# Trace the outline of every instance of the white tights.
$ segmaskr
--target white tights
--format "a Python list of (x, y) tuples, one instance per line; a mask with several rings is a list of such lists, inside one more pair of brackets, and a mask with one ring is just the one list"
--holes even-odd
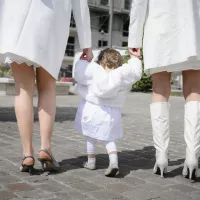
[[(111, 153), (113, 152), (117, 152), (117, 150), (116, 143), (113, 141), (104, 141), (104, 144), (106, 148), (107, 152), (109, 155), (110, 163), (117, 162), (118, 162), (117, 155), (117, 153)], [(86, 137), (87, 145), (87, 154), (94, 154), (95, 156), (96, 150), (96, 146), (97, 140), (93, 138), (89, 137)]]

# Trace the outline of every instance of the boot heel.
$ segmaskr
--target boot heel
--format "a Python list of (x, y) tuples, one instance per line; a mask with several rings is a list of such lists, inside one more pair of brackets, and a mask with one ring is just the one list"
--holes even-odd
[(195, 180), (196, 178), (196, 172), (197, 166), (190, 166), (189, 168), (188, 166), (188, 171), (190, 181), (191, 180)]
[(167, 171), (167, 165), (159, 165), (157, 164), (154, 168), (154, 173), (160, 175), (162, 179), (163, 177), (164, 179), (164, 175), (166, 175)]
[(198, 167), (198, 162), (196, 162), (192, 164), (185, 163), (184, 166), (183, 171), (183, 175), (184, 177), (189, 179), (191, 180), (195, 180), (196, 178), (196, 174)]
[(164, 174), (166, 174), (166, 166), (164, 164), (163, 166), (159, 166), (161, 178), (164, 178)]

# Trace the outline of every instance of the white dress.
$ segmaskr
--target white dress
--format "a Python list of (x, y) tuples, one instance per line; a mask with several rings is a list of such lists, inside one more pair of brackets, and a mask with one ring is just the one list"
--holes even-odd
[(121, 109), (108, 106), (94, 104), (87, 101), (83, 99), (80, 103), (76, 114), (75, 121), (75, 130), (80, 133), (81, 133), (85, 136), (93, 138), (102, 141), (114, 141), (117, 139), (121, 138), (123, 135), (122, 124), (121, 113)]
[(77, 27), (79, 39), (80, 47), (85, 48), (91, 47), (91, 35), (89, 11), (87, 3), (87, 0), (0, 0), (0, 63), (8, 62), (12, 62), (14, 61), (20, 64), (25, 62), (29, 65), (41, 66), (56, 79), (57, 79), (60, 70), (66, 47), (69, 34), (69, 30), (71, 11), (73, 8), (73, 11)]
[(142, 69), (141, 60), (135, 58), (128, 61), (128, 63), (114, 70), (108, 72), (103, 69), (103, 67), (94, 62), (89, 63), (86, 61), (78, 61), (75, 67), (74, 78), (78, 82), (77, 87), (77, 92), (81, 95), (83, 99), (79, 105), (76, 116), (75, 121), (75, 129), (79, 132), (86, 136), (99, 140), (104, 141), (113, 141), (123, 136), (121, 113), (121, 108), (124, 103), (126, 94), (130, 89), (131, 85), (138, 81), (141, 77), (142, 73)]
[(129, 39), (128, 46), (131, 48), (140, 48), (143, 46), (144, 63), (145, 71), (148, 74), (165, 71), (172, 72), (181, 72), (188, 69), (200, 69), (200, 0), (133, 0), (130, 16)]

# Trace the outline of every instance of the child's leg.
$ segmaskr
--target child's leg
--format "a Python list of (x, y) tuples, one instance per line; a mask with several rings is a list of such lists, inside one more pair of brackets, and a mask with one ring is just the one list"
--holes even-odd
[(85, 164), (84, 162), (83, 168), (84, 167), (88, 169), (92, 169), (90, 170), (96, 169), (96, 156), (95, 154), (96, 150), (96, 146), (97, 140), (90, 137), (86, 137), (86, 144), (87, 148), (88, 160)]
[(88, 162), (89, 163), (95, 163), (96, 161), (96, 154), (95, 156), (96, 150), (96, 146), (97, 140), (89, 137), (86, 137), (87, 145)]
[(110, 164), (114, 163), (118, 163), (117, 149), (116, 144), (114, 141), (110, 142), (109, 140), (109, 142), (105, 141), (104, 144), (107, 150), (109, 156)]
[(109, 165), (108, 169), (105, 172), (105, 176), (109, 177), (113, 177), (116, 176), (116, 175), (119, 171), (118, 162), (117, 149), (116, 144), (113, 140), (112, 142), (104, 142), (106, 148), (108, 153), (110, 162)]

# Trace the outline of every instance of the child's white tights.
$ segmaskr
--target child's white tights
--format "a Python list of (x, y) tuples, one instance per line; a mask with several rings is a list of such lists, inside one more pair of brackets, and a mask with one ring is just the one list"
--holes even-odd
[[(116, 143), (113, 141), (104, 141), (104, 144), (107, 150), (109, 156), (110, 164), (113, 163), (114, 163), (118, 162), (117, 151)], [(93, 138), (89, 137), (86, 137), (87, 145), (87, 154), (93, 155), (91, 154), (95, 155), (96, 151), (96, 146), (97, 140)], [(88, 162), (91, 163), (97, 162), (96, 161), (95, 157), (93, 158), (88, 158)]]

